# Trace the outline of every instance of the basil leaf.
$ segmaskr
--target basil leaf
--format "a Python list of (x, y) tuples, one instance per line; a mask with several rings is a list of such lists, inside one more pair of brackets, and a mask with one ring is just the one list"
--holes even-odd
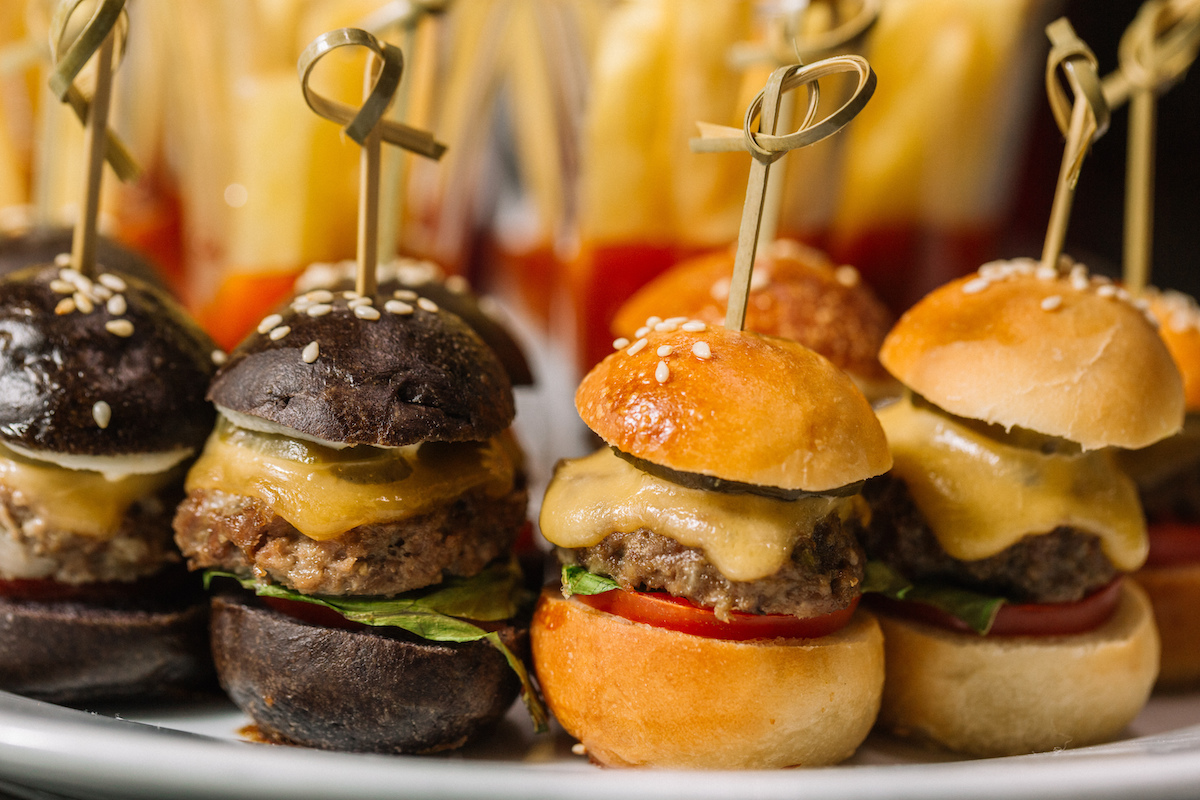
[[(253, 579), (215, 570), (204, 572), (204, 585), (207, 590), (213, 577), (230, 577), (258, 595), (314, 604), (330, 608), (349, 620), (371, 626), (397, 627), (430, 641), (459, 643), (485, 640), (500, 652), (521, 682), (521, 698), (539, 734), (548, 731), (547, 714), (526, 667), (496, 633), (483, 630), (457, 615), (481, 621), (496, 621), (509, 618), (517, 612), (521, 599), (529, 596), (521, 582), (521, 575), (514, 559), (507, 564), (494, 565), (473, 578), (451, 580), (422, 595), (422, 590), (391, 598), (340, 596), (309, 596), (279, 585), (258, 583)], [(495, 591), (494, 603), (487, 600), (486, 591)]]
[(883, 562), (869, 561), (866, 566), (862, 589), (864, 593), (876, 593), (897, 600), (920, 602), (937, 608), (959, 619), (980, 635), (985, 635), (989, 632), (1002, 605), (1007, 602), (1005, 598), (988, 595), (936, 582), (922, 582), (915, 585)]
[(609, 577), (592, 573), (579, 565), (563, 565), (562, 570), (562, 582), (564, 593), (568, 598), (571, 594), (590, 595), (600, 594), (620, 588), (619, 584)]

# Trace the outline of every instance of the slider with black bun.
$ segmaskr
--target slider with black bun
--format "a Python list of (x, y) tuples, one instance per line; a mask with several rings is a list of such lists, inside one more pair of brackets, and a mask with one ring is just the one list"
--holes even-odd
[(1183, 377), (1187, 413), (1182, 432), (1141, 450), (1122, 452), (1120, 463), (1138, 485), (1139, 494), (1148, 523), (1149, 551), (1146, 564), (1134, 576), (1151, 600), (1162, 643), (1162, 655), (1157, 687), (1177, 691), (1200, 685), (1200, 311), (1194, 299), (1177, 291), (1149, 291), (1144, 295), (1159, 324), (1160, 333)]
[[(778, 239), (758, 250), (747, 301), (745, 328), (758, 333), (793, 339), (818, 353), (849, 375), (872, 402), (898, 394), (899, 386), (880, 364), (877, 351), (895, 319), (852, 266), (835, 264), (825, 253), (790, 239)], [(681, 262), (645, 285), (621, 307), (612, 321), (613, 334), (634, 341), (649, 317), (654, 321), (681, 316), (715, 325), (725, 322), (735, 251), (731, 248)]]
[(861, 481), (886, 471), (891, 463), (882, 431), (867, 401), (849, 378), (823, 358), (793, 341), (670, 319), (597, 365), (578, 387), (575, 404), (583, 420), (608, 446), (587, 457), (559, 464), (542, 504), (540, 527), (563, 561), (563, 585), (544, 589), (530, 631), (538, 677), (549, 708), (594, 761), (607, 765), (707, 769), (745, 769), (832, 764), (851, 756), (875, 721), (883, 679), (883, 642), (872, 615), (858, 609), (865, 560), (856, 539), (866, 510), (858, 491)]
[(896, 733), (926, 739), (953, 750), (980, 756), (1020, 754), (1102, 742), (1116, 736), (1143, 708), (1159, 668), (1159, 641), (1149, 603), (1143, 590), (1122, 576), (1141, 567), (1148, 550), (1145, 525), (1135, 486), (1116, 463), (1112, 448), (1142, 448), (1180, 430), (1185, 403), (1179, 374), (1153, 325), (1120, 288), (1065, 259), (1059, 271), (1021, 259), (984, 265), (978, 272), (935, 290), (904, 315), (882, 345), (881, 362), (910, 390), (905, 398), (879, 411), (896, 464), (888, 476), (868, 483), (864, 493), (873, 507), (864, 541), (887, 647), (887, 677), (879, 723)]
[(501, 717), (521, 690), (534, 715), (541, 711), (518, 654), (527, 649), (528, 595), (510, 549), (524, 522), (527, 497), (509, 427), (514, 413), (510, 382), (496, 356), (463, 321), (423, 296), (410, 303), (381, 292), (371, 296), (317, 289), (299, 296), (282, 313), (271, 315), (228, 357), (208, 391), (220, 414), (216, 427), (187, 480), (188, 495), (175, 517), (176, 540), (192, 568), (232, 577), (240, 584), (213, 599), (212, 644), (219, 680), (232, 699), (268, 737), (324, 749), (416, 754), (458, 747)]
[[(0, 276), (31, 266), (53, 263), (56, 258), (72, 250), (73, 230), (66, 227), (22, 227), (0, 230)], [(159, 273), (146, 259), (112, 239), (105, 237), (96, 237), (96, 258), (112, 273), (133, 276), (158, 288), (165, 288)]]
[(95, 281), (70, 268), (48, 265), (14, 272), (0, 284), (0, 688), (41, 699), (71, 703), (191, 689), (211, 681), (212, 669), (207, 650), (207, 606), (198, 581), (184, 571), (171, 539), (171, 520), (188, 462), (200, 449), (215, 417), (203, 397), (213, 371), (213, 343), (168, 295), (136, 278), (99, 268)]

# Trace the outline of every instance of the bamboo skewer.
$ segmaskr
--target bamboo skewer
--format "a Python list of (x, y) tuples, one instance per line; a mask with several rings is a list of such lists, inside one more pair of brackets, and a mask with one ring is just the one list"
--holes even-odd
[(1119, 72), (1130, 96), (1130, 116), (1128, 133), (1123, 264), (1124, 282), (1128, 290), (1137, 295), (1149, 284), (1153, 247), (1153, 231), (1155, 148), (1157, 121), (1157, 97), (1179, 79), (1194, 61), (1200, 48), (1200, 3), (1193, 0), (1178, 1), (1151, 0), (1144, 4), (1122, 38), (1119, 49), (1121, 66)]
[[(1041, 260), (1043, 266), (1056, 269), (1063, 250), (1076, 188), (1083, 162), (1092, 143), (1108, 129), (1110, 115), (1097, 71), (1097, 62), (1093, 53), (1077, 35), (1067, 19), (1061, 17), (1045, 29), (1052, 43), (1046, 71), (1047, 92), (1056, 121), (1066, 137), (1066, 142)], [(1074, 95), (1073, 101), (1068, 101), (1058, 74), (1060, 66)]]
[[(377, 286), (380, 159), (381, 144), (385, 141), (433, 159), (440, 158), (446, 149), (431, 134), (384, 118), (398, 88), (405, 64), (399, 49), (378, 39), (366, 31), (355, 28), (341, 28), (318, 36), (301, 54), (297, 67), (304, 99), (315, 113), (339, 124), (345, 124), (345, 133), (361, 146), (358, 226), (356, 291), (362, 296), (373, 296)], [(322, 57), (334, 49), (346, 46), (366, 46), (373, 55), (369, 58), (364, 79), (364, 102), (359, 109), (321, 96), (310, 88), (309, 81), (313, 68)]]
[[(859, 56), (848, 55), (829, 58), (806, 66), (794, 65), (779, 68), (773, 72), (766, 86), (747, 110), (742, 129), (699, 123), (701, 137), (690, 141), (693, 152), (726, 152), (746, 149), (754, 158), (748, 182), (724, 327), (740, 331), (744, 325), (746, 306), (762, 219), (767, 180), (771, 164), (791, 150), (812, 144), (836, 133), (860, 112), (874, 92), (876, 78), (867, 61)], [(814, 123), (819, 95), (817, 81), (822, 77), (848, 72), (857, 73), (858, 85), (846, 103), (824, 120)], [(794, 133), (781, 136), (775, 134), (781, 93), (806, 85), (809, 91), (808, 108), (800, 128)], [(754, 124), (756, 118), (760, 122), (756, 131)]]
[[(70, 263), (73, 268), (85, 276), (94, 276), (98, 216), (104, 164), (106, 159), (123, 180), (137, 175), (137, 166), (108, 128), (114, 58), (118, 50), (118, 37), (123, 38), (127, 23), (124, 10), (124, 0), (100, 0), (90, 18), (73, 42), (60, 54), (64, 34), (72, 17), (82, 0), (64, 0), (56, 8), (51, 24), (51, 54), (56, 62), (49, 81), (52, 92), (62, 101), (69, 104), (85, 125), (85, 175), (78, 219), (74, 228)], [(74, 84), (74, 80), (93, 56), (96, 62), (94, 92), (89, 102)]]

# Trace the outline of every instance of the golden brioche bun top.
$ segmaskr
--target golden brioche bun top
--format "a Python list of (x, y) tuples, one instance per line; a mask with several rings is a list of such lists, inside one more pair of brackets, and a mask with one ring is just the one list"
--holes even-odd
[(1125, 300), (1124, 292), (1104, 279), (1089, 278), (1083, 266), (1073, 266), (1068, 274), (1041, 269), (1030, 259), (986, 264), (979, 272), (936, 289), (903, 315), (884, 342), (880, 356), (885, 367), (906, 386), (952, 414), (1008, 427), (1016, 426), (1075, 441), (1087, 450), (1109, 446), (1140, 448), (1180, 430), (1184, 412), (1184, 393), (1179, 373), (1155, 327), (1141, 310)]
[(669, 320), (633, 344), (608, 356), (586, 376), (576, 392), (576, 406), (584, 422), (610, 445), (633, 456), (675, 470), (709, 475), (728, 480), (793, 490), (826, 491), (881, 474), (891, 467), (891, 458), (881, 426), (865, 398), (848, 377), (822, 357), (793, 341), (691, 322), (681, 327), (681, 320)]
[[(759, 249), (744, 323), (747, 330), (795, 340), (812, 349), (855, 378), (868, 394), (894, 394), (895, 383), (877, 360), (878, 349), (892, 322), (892, 315), (851, 266), (838, 266), (822, 252), (783, 238)], [(682, 262), (641, 288), (619, 310), (612, 323), (613, 334), (633, 339), (650, 315), (669, 317), (681, 315), (718, 325), (725, 320), (734, 252), (729, 248)]]
[(1200, 411), (1200, 307), (1192, 297), (1176, 291), (1148, 289), (1143, 295), (1149, 303), (1151, 312), (1159, 322), (1159, 332), (1182, 375), (1186, 406), (1189, 411)]

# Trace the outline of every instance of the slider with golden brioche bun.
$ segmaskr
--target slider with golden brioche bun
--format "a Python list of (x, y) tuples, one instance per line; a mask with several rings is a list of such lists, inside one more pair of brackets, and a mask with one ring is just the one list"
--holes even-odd
[(526, 497), (509, 428), (514, 412), (510, 382), (496, 356), (462, 320), (422, 295), (407, 302), (380, 291), (372, 296), (318, 289), (302, 294), (278, 314), (270, 315), (228, 358), (209, 388), (220, 417), (202, 455), (187, 477), (188, 496), (175, 517), (176, 540), (193, 568), (236, 579), (244, 589), (222, 593), (213, 600), (212, 643), (219, 680), (230, 696), (269, 737), (319, 748), (379, 752), (427, 752), (458, 747), (503, 715), (524, 683), (527, 702), (538, 710), (524, 667), (516, 654), (527, 648), (528, 597), (510, 548), (525, 520)]
[(1110, 448), (1142, 448), (1179, 430), (1184, 406), (1180, 376), (1154, 327), (1116, 286), (1065, 260), (1061, 272), (1026, 259), (986, 264), (977, 273), (939, 288), (906, 312), (883, 343), (881, 362), (910, 390), (905, 398), (879, 411), (896, 462), (891, 474), (865, 487), (873, 512), (864, 541), (872, 584), (884, 588), (878, 608), (887, 646), (887, 677), (879, 723), (886, 728), (974, 755), (1018, 754), (1100, 742), (1115, 736), (1142, 709), (1158, 672), (1158, 638), (1146, 593), (1122, 575), (1140, 568), (1147, 555), (1145, 527), (1134, 483), (1117, 467)]
[[(758, 251), (746, 310), (745, 329), (759, 333), (792, 339), (817, 352), (851, 377), (871, 401), (898, 394), (900, 388), (878, 361), (878, 350), (894, 319), (852, 266), (835, 264), (822, 252), (790, 239), (778, 239)], [(715, 324), (723, 324), (727, 307), (734, 252), (731, 248), (684, 261), (657, 277), (632, 296), (617, 313), (612, 324), (614, 335), (634, 340), (648, 318), (658, 314), (658, 319), (681, 316)]]
[(857, 609), (865, 561), (855, 536), (865, 519), (859, 484), (887, 470), (891, 463), (882, 431), (866, 399), (849, 378), (820, 356), (793, 341), (708, 326), (704, 322), (668, 320), (597, 365), (578, 387), (575, 404), (583, 420), (608, 446), (585, 458), (559, 463), (542, 505), (539, 525), (563, 561), (563, 586), (544, 589), (531, 629), (535, 665), (548, 705), (566, 730), (581, 741), (592, 759), (605, 765), (719, 769), (833, 764), (852, 755), (874, 723), (883, 679), (881, 634), (872, 615)]
[(95, 281), (70, 268), (44, 264), (18, 271), (0, 281), (0, 688), (55, 702), (81, 702), (101, 698), (141, 696), (194, 687), (212, 680), (207, 648), (206, 605), (199, 583), (184, 572), (171, 540), (171, 514), (181, 496), (186, 464), (200, 449), (215, 416), (203, 397), (213, 370), (213, 343), (167, 294), (135, 278), (99, 268)]
[(1181, 689), (1200, 685), (1200, 309), (1193, 298), (1178, 292), (1149, 290), (1143, 295), (1159, 324), (1160, 333), (1182, 375), (1187, 411), (1183, 431), (1141, 450), (1122, 452), (1120, 462), (1138, 485), (1139, 495), (1148, 521), (1149, 553), (1145, 566), (1134, 575), (1151, 600), (1162, 641), (1161, 665), (1157, 686), (1166, 689)]

